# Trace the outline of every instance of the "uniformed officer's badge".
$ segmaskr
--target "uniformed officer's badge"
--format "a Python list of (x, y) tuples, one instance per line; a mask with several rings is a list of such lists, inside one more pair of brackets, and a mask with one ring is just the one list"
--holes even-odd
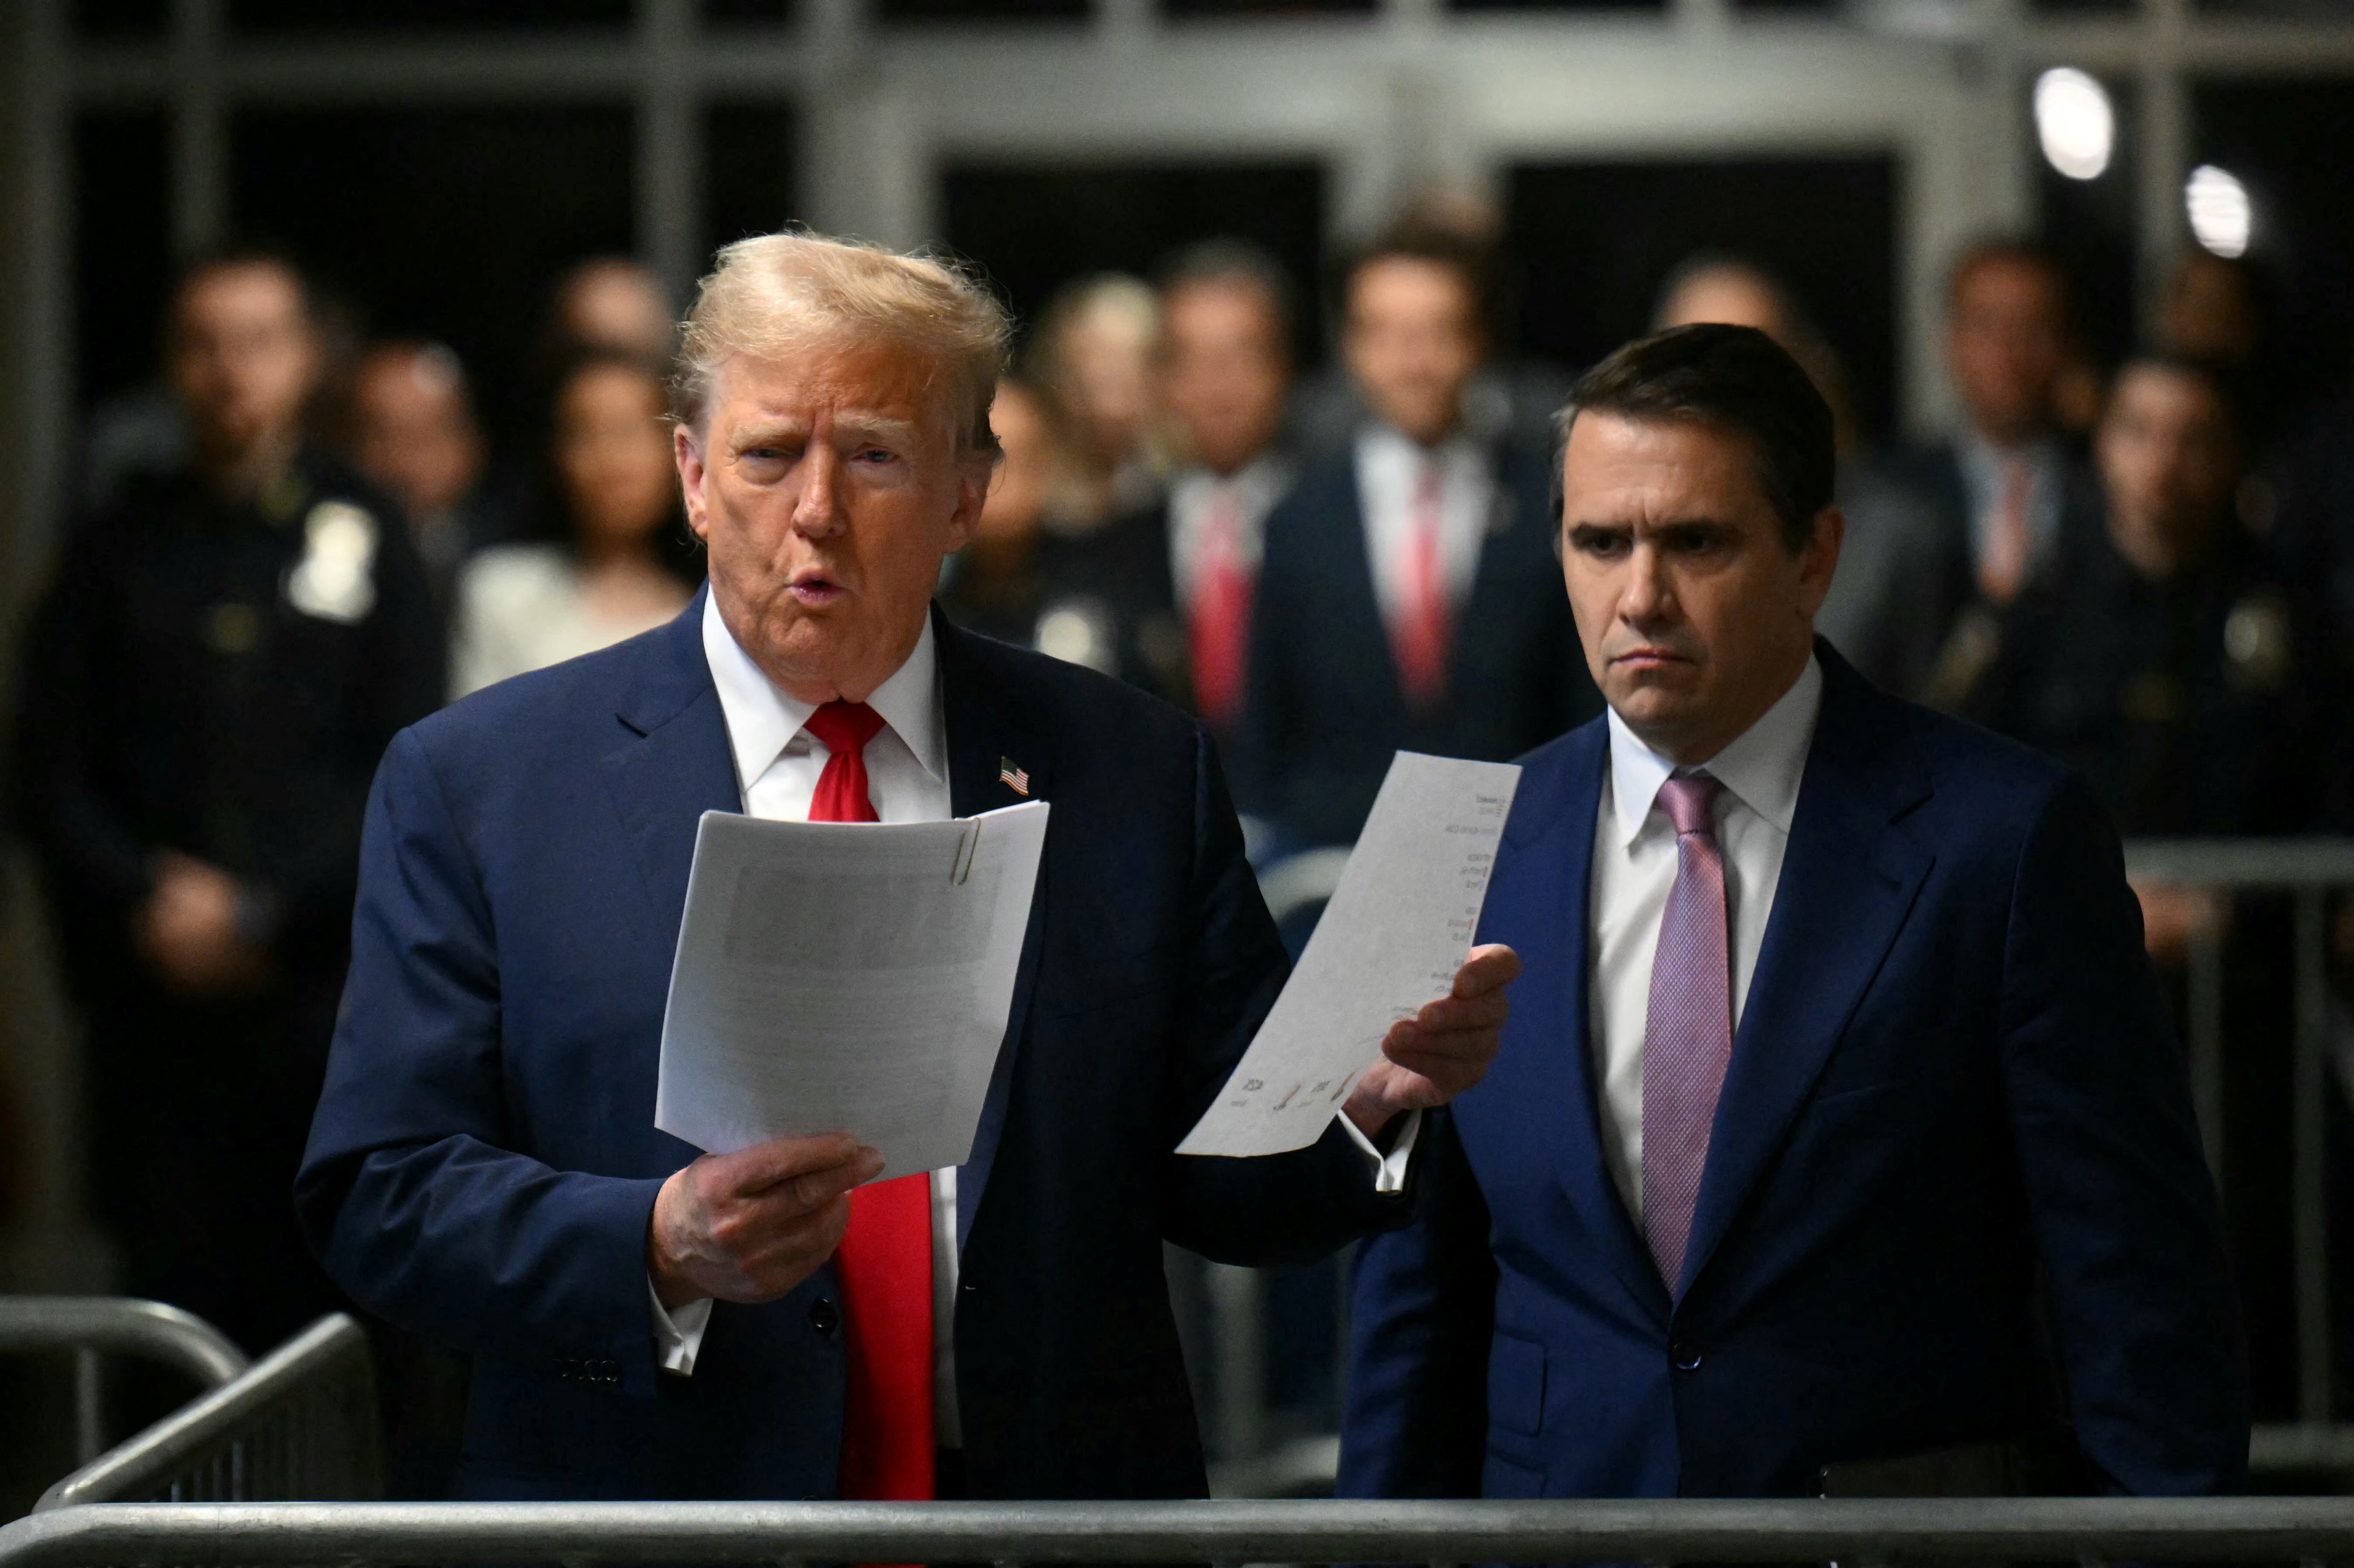
[(2280, 689), (2291, 676), (2294, 661), (2293, 641), (2287, 607), (2277, 594), (2266, 591), (2252, 594), (2233, 606), (2225, 620), (2223, 641), (2231, 683), (2241, 690), (2266, 692)]
[(306, 615), (347, 625), (366, 617), (376, 600), (372, 569), (378, 542), (378, 523), (368, 511), (345, 502), (323, 501), (313, 506), (303, 519), (304, 550), (287, 576), (283, 588), (289, 605)]

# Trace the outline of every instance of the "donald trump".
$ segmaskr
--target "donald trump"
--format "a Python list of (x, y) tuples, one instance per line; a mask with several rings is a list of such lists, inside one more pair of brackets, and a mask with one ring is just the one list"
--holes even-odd
[[(1270, 1160), (1180, 1159), (1171, 1150), (1218, 1089), (1285, 980), (1285, 958), (1251, 875), (1213, 747), (1189, 718), (1111, 680), (954, 630), (929, 602), (943, 556), (969, 538), (996, 461), (988, 413), (1010, 326), (988, 293), (940, 262), (796, 233), (727, 247), (684, 324), (674, 444), (691, 526), (708, 547), (709, 586), (673, 624), (613, 649), (491, 688), (401, 734), (387, 753), (368, 810), (351, 975), (297, 1200), (309, 1236), (335, 1278), (375, 1312), (472, 1356), (474, 1372), (458, 1491), (472, 1498), (1171, 1497), (1204, 1491), (1203, 1464), (1161, 1266), (1163, 1238), (1235, 1264), (1302, 1261), (1405, 1219), (1416, 1116), (1476, 1083), (1495, 1052), (1516, 959), (1503, 948), (1474, 951), (1447, 995), (1401, 1024), (1320, 1144)], [(712, 1157), (653, 1128), (658, 1036), (700, 813), (904, 823), (976, 813), (1030, 797), (1055, 804), (1008, 1025), (970, 1160), (954, 1171), (902, 1172), (850, 1128)]]

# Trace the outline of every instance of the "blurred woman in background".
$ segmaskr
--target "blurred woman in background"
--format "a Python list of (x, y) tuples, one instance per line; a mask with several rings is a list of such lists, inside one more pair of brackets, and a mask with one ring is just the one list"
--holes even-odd
[(483, 551), (468, 564), (459, 584), (451, 667), (453, 695), (461, 696), (505, 678), (600, 649), (668, 621), (685, 607), (700, 570), (684, 524), (672, 454), (663, 380), (658, 369), (627, 354), (591, 350), (574, 361), (556, 385), (549, 457), (556, 501), (568, 535), (563, 543), (506, 546)]

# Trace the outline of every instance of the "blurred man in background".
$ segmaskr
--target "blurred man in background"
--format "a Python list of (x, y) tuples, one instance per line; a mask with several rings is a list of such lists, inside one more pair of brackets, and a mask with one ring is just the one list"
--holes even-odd
[(584, 350), (606, 352), (653, 362), (666, 362), (674, 349), (678, 323), (667, 292), (656, 272), (643, 263), (626, 257), (606, 256), (581, 261), (559, 277), (551, 295), (548, 329), (552, 357), (562, 361)]
[(1251, 612), (1267, 514), (1289, 490), (1294, 469), (1278, 444), (1291, 373), (1289, 285), (1275, 259), (1246, 241), (1215, 238), (1182, 251), (1165, 270), (1161, 286), (1160, 392), (1182, 457), (1163, 497), (1122, 517), (1087, 547), (1083, 569), (1116, 623), (1121, 675), (1193, 711), (1222, 739), (1235, 734), (1245, 690)]
[[(2332, 748), (2320, 729), (2327, 704), (2313, 617), (2299, 588), (2273, 573), (2234, 513), (2244, 461), (2234, 402), (2221, 372), (2202, 363), (2153, 352), (2130, 360), (2119, 373), (2095, 445), (2106, 525), (2073, 530), (2061, 543), (2062, 568), (2020, 595), (2005, 620), (1999, 653), (1973, 707), (1989, 725), (2063, 760), (2085, 775), (2128, 835), (2274, 834), (2314, 831), (2323, 809)], [(2152, 948), (2179, 954), (2190, 911), (2185, 898), (2143, 890)]]
[(2081, 482), (2081, 465), (2058, 433), (2054, 401), (2069, 362), (2071, 326), (2066, 278), (2055, 260), (2027, 244), (1997, 240), (1966, 251), (1951, 272), (1946, 344), (1949, 373), (1963, 412), (1963, 427), (1944, 441), (1898, 450), (1851, 476), (1841, 499), (1851, 521), (1848, 554), (1820, 620), (1821, 630), (1864, 673), (1890, 691), (1950, 708), (1965, 699), (1993, 655), (1999, 614), (2054, 556), (2064, 517)]
[[(2343, 753), (2338, 672), (2326, 654), (2304, 587), (2273, 570), (2235, 514), (2245, 448), (2227, 371), (2159, 352), (2130, 360), (2119, 374), (2095, 441), (2106, 524), (2071, 530), (2061, 571), (2020, 595), (2003, 621), (1999, 654), (1973, 708), (1983, 722), (2061, 760), (2085, 777), (2128, 837), (2291, 835), (2328, 831), (2329, 794)], [(2187, 961), (2200, 935), (2221, 943), (2229, 1038), (2221, 1067), (2223, 1178), (2260, 1411), (2279, 1420), (2294, 1414), (2295, 1309), (2290, 1255), (2289, 1083), (2293, 933), (2290, 910), (2279, 895), (2239, 895), (2137, 879), (2147, 944), (2179, 1003), (2187, 999)]]
[(1023, 360), (1028, 381), (1051, 403), (1057, 422), (1067, 433), (1078, 504), (1057, 507), (1049, 523), (1059, 534), (1087, 534), (1153, 498), (1166, 474), (1168, 454), (1161, 440), (1153, 371), (1161, 331), (1157, 296), (1141, 280), (1119, 272), (1081, 277), (1059, 289), (1042, 313)]
[(434, 589), (437, 607), (447, 620), (459, 568), (476, 550), (506, 538), (514, 530), (506, 509), (485, 489), (489, 450), (479, 424), (462, 365), (449, 347), (431, 343), (397, 342), (376, 345), (364, 355), (354, 377), (349, 433), (351, 463), (358, 472), (400, 507)]
[(1356, 836), (1396, 748), (1498, 760), (1518, 755), (1597, 706), (1554, 576), (1544, 458), (1482, 437), (1466, 418), (1464, 395), (1485, 354), (1481, 258), (1447, 232), (1404, 228), (1380, 238), (1359, 256), (1347, 276), (1343, 353), (1370, 413), (1348, 453), (1314, 463), (1268, 519), (1255, 609), (1238, 765), (1248, 807), (1267, 816), (1284, 837), (1307, 844), (1347, 843)]
[(439, 703), (441, 645), (425, 577), (405, 532), (376, 499), (305, 446), (301, 430), (322, 357), (303, 280), (279, 258), (238, 251), (198, 263), (181, 281), (169, 313), (167, 374), (191, 435), (188, 461), (133, 478), (114, 505), (72, 531), (58, 580), (36, 616), (27, 656), (17, 780), (22, 821), (55, 906), (72, 986), (90, 1027), (93, 1194), (124, 1253), (127, 1290), (190, 1308), (257, 1352), (303, 1325), (331, 1297), (294, 1229), (290, 1188), (319, 1084), (345, 963), (362, 811), (375, 767), (391, 736)]

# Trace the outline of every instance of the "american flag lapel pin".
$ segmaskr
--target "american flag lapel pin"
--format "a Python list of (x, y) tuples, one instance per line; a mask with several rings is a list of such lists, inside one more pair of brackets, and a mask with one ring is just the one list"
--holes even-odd
[(1025, 798), (1030, 794), (1029, 776), (1025, 770), (1017, 767), (1011, 758), (1001, 758), (1000, 781)]

